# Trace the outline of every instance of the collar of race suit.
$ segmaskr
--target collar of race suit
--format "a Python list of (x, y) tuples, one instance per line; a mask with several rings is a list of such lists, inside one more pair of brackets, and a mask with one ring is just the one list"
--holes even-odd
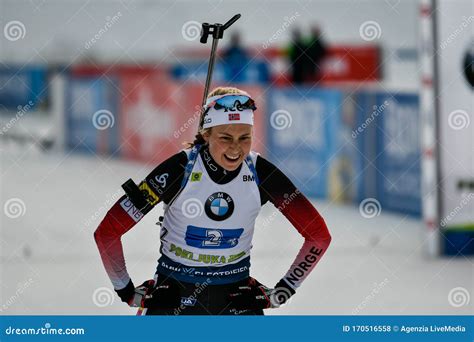
[(235, 170), (231, 171), (226, 170), (215, 162), (210, 153), (207, 144), (201, 148), (200, 153), (204, 165), (209, 175), (213, 181), (219, 184), (225, 184), (231, 181), (239, 174), (242, 164)]

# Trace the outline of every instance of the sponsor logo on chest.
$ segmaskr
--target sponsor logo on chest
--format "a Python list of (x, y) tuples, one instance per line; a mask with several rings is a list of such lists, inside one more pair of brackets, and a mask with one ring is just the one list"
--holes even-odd
[(226, 193), (222, 192), (215, 192), (206, 199), (205, 206), (205, 211), (208, 217), (216, 221), (222, 221), (230, 217), (234, 210), (234, 202), (231, 196)]

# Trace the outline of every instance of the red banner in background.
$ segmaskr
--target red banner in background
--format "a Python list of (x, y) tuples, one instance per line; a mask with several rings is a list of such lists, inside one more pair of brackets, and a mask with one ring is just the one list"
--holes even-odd
[(352, 82), (356, 81), (360, 82), (375, 81), (380, 79), (381, 75), (380, 62), (381, 58), (379, 48), (375, 46), (339, 46), (329, 48), (328, 54), (323, 63), (323, 68), (322, 81), (337, 82)]
[(119, 70), (120, 88), (120, 113), (122, 154), (125, 158), (149, 162), (160, 162), (169, 157), (180, 149), (180, 142), (172, 135), (183, 120), (179, 104), (180, 99), (178, 86), (169, 80), (168, 76), (158, 70), (151, 68), (147, 70)]
[[(337, 82), (368, 82), (380, 80), (382, 75), (381, 64), (381, 54), (380, 49), (376, 46), (367, 46), (340, 45), (329, 47), (327, 54), (322, 63), (321, 85)], [(285, 85), (290, 84), (292, 79), (291, 72), (291, 66), (285, 51), (280, 48), (268, 48), (263, 53), (266, 59), (270, 64), (272, 81), (276, 85)]]

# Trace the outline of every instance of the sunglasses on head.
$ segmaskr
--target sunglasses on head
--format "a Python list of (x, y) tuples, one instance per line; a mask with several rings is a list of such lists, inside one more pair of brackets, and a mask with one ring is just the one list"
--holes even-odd
[(226, 95), (206, 105), (206, 109), (213, 108), (217, 110), (223, 109), (226, 111), (233, 111), (237, 110), (240, 111), (249, 109), (256, 110), (256, 108), (254, 100), (248, 96), (244, 95)]

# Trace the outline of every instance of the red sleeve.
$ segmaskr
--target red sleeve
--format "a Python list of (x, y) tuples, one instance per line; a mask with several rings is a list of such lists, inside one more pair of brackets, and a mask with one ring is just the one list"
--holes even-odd
[(304, 243), (287, 273), (283, 278), (291, 287), (295, 289), (300, 286), (303, 281), (312, 271), (325, 253), (331, 241), (331, 236), (326, 225), (324, 220), (319, 213), (304, 195), (298, 192), (292, 201), (290, 198), (286, 199), (287, 204), (280, 204), (279, 209), (305, 239)]
[(293, 225), (303, 237), (307, 240), (313, 241), (316, 245), (319, 243), (323, 245), (329, 244), (331, 238), (328, 229), (324, 220), (317, 210), (311, 203), (296, 187), (293, 192), (288, 194), (287, 198), (278, 196), (274, 197), (272, 202)]
[(96, 242), (106, 271), (115, 289), (119, 290), (125, 287), (131, 280), (126, 268), (121, 240), (122, 236), (139, 222), (144, 215), (155, 205), (162, 200), (166, 203), (172, 198), (180, 188), (185, 166), (187, 162), (187, 155), (183, 152), (179, 152), (163, 162), (154, 169), (139, 186), (140, 190), (147, 195), (150, 205), (143, 213), (131, 203), (128, 197), (124, 196), (118, 201), (113, 206), (107, 213), (105, 217), (95, 232), (94, 237)]
[(121, 197), (108, 212), (94, 233), (94, 237), (96, 242), (106, 271), (115, 289), (119, 290), (125, 287), (130, 280), (126, 267), (121, 240), (121, 237), (135, 225), (143, 216), (133, 205), (126, 196)]
[(256, 168), (258, 176), (261, 181), (260, 188), (261, 199), (263, 204), (267, 201), (272, 202), (278, 209), (290, 222), (295, 228), (305, 239), (304, 243), (287, 273), (283, 278), (288, 285), (295, 289), (300, 286), (303, 281), (312, 271), (326, 251), (331, 241), (331, 236), (324, 220), (317, 210), (311, 203), (277, 167), (265, 159), (259, 156), (256, 163)]

